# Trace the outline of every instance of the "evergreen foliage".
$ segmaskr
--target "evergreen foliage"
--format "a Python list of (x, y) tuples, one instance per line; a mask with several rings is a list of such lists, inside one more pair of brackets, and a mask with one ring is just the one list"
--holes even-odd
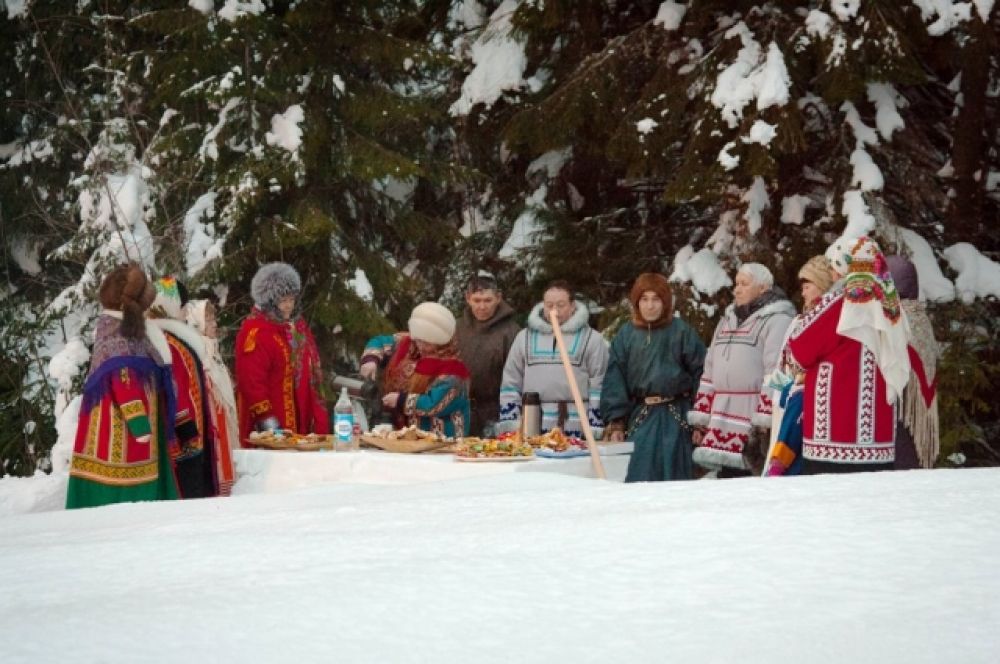
[[(182, 0), (35, 0), (22, 15), (0, 18), (0, 244), (2, 248), (0, 471), (27, 474), (44, 463), (55, 419), (87, 369), (45, 381), (48, 359), (71, 340), (87, 340), (97, 310), (92, 293), (111, 263), (139, 259), (154, 275), (178, 274), (196, 296), (220, 300), (223, 333), (229, 341), (250, 307), (249, 282), (260, 263), (285, 259), (302, 273), (304, 306), (329, 371), (350, 371), (367, 336), (403, 327), (414, 303), (438, 296), (458, 308), (466, 278), (483, 267), (495, 273), (514, 308), (524, 316), (548, 280), (568, 277), (599, 310), (601, 328), (623, 318), (627, 288), (641, 270), (672, 272), (678, 251), (709, 248), (730, 273), (743, 260), (770, 264), (780, 285), (794, 293), (798, 267), (859, 218), (845, 206), (845, 194), (856, 193), (885, 245), (906, 252), (894, 228), (915, 230), (939, 253), (953, 242), (969, 241), (994, 260), (1000, 258), (1000, 191), (989, 191), (991, 173), (1000, 172), (1000, 2), (986, 22), (975, 13), (943, 30), (913, 2), (866, 0), (842, 20), (828, 1), (690, 0), (676, 30), (656, 23), (661, 1), (544, 0), (380, 0), (264, 2), (265, 11), (223, 15), (221, 2), (206, 16)], [(940, 305), (933, 313), (949, 344), (942, 375), (942, 424), (949, 448), (986, 460), (983, 445), (998, 445), (990, 383), (995, 383), (996, 345), (975, 331), (996, 324), (996, 304)], [(513, 39), (524, 48), (527, 84), (462, 113), (450, 109), (472, 67), (469, 45), (492, 30), (488, 19), (498, 8), (510, 14)], [(707, 339), (729, 295), (676, 283), (677, 308)], [(374, 303), (363, 300), (349, 283), (360, 269), (374, 289)], [(756, 72), (779, 73), (787, 71), (787, 100), (780, 76), (735, 94)], [(520, 252), (508, 250), (515, 224), (537, 233)], [(878, 168), (883, 184), (859, 176), (866, 157)], [(484, 24), (457, 20), (461, 13), (482, 15)]]

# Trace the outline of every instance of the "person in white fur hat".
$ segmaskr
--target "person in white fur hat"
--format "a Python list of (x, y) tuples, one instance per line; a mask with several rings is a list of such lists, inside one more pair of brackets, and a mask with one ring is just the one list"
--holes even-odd
[(469, 371), (459, 357), (455, 336), (456, 319), (447, 308), (437, 302), (424, 302), (414, 307), (408, 322), (408, 331), (373, 338), (366, 346), (361, 365), (361, 374), (371, 378), (379, 367), (383, 366), (383, 405), (393, 411), (395, 426), (416, 425), (424, 431), (435, 431), (447, 436), (463, 436), (468, 434), (470, 420)]

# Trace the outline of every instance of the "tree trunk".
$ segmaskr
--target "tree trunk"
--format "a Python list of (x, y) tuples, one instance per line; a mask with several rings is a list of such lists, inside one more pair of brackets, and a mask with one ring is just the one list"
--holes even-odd
[(961, 239), (973, 242), (984, 233), (985, 225), (983, 218), (984, 186), (987, 173), (985, 158), (989, 143), (984, 135), (987, 124), (987, 89), (989, 82), (992, 48), (994, 41), (990, 24), (975, 17), (969, 23), (969, 39), (961, 54), (962, 76), (960, 89), (963, 103), (956, 118), (952, 155), (956, 195), (952, 201), (950, 213), (951, 222), (950, 227)]

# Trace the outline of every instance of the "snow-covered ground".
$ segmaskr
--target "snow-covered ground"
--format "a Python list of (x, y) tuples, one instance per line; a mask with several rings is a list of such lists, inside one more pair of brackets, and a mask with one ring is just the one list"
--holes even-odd
[(1000, 520), (1000, 469), (629, 485), (544, 473), (518, 473), (405, 486), (327, 484), (293, 492), (185, 502), (116, 505), (90, 510), (0, 516), (0, 639), (3, 662), (640, 662), (906, 662), (996, 662), (1000, 656)]

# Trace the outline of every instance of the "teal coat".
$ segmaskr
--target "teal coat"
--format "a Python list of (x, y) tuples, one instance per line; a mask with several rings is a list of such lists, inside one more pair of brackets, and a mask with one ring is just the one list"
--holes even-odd
[[(666, 327), (650, 330), (638, 328), (631, 322), (625, 324), (611, 343), (609, 362), (601, 395), (601, 410), (604, 421), (627, 420), (628, 439), (635, 443), (625, 482), (690, 479), (692, 471), (692, 445), (690, 432), (681, 426), (691, 405), (691, 398), (698, 385), (706, 353), (705, 345), (691, 327), (681, 319), (675, 317)], [(671, 404), (644, 407), (641, 399), (646, 395), (677, 398)]]

